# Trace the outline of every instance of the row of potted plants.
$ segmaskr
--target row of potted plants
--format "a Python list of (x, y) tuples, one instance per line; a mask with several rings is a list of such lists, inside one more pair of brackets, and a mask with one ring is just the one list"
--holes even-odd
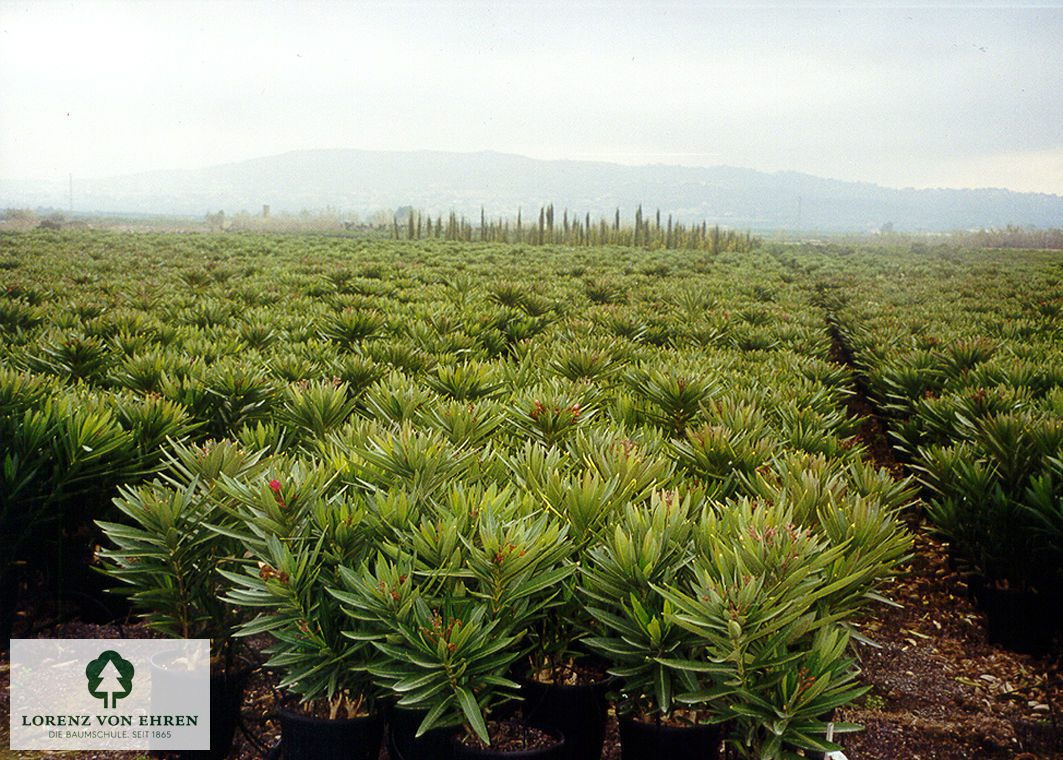
[[(221, 665), (234, 663), (236, 641), (268, 634), (267, 666), (281, 670), (281, 685), (312, 717), (345, 718), (387, 706), (394, 728), (415, 713), (413, 737), (396, 732), (391, 749), (431, 752), (421, 741), (456, 728), (464, 743), (495, 744), (492, 722), (522, 706), (534, 721), (536, 682), (563, 684), (580, 659), (593, 654), (612, 678), (607, 688), (624, 718), (624, 737), (645, 727), (722, 724), (721, 733), (702, 732), (701, 745), (715, 747), (724, 736), (748, 756), (779, 757), (794, 749), (829, 750), (825, 721), (833, 709), (861, 694), (847, 650), (850, 622), (907, 550), (908, 540), (894, 517), (903, 493), (887, 492), (884, 482), (858, 496), (849, 478), (802, 504), (797, 483), (779, 472), (761, 477), (764, 498), (714, 501), (701, 488), (659, 489), (653, 479), (618, 500), (599, 493), (595, 508), (545, 509), (526, 491), (479, 480), (468, 469), (417, 495), (406, 486), (418, 482), (415, 472), (387, 488), (352, 487), (312, 460), (244, 454), (236, 444), (174, 445), (166, 476), (141, 486), (125, 488), (117, 503), (126, 521), (100, 524), (115, 547), (105, 551), (109, 575), (122, 582), (151, 625), (173, 636), (211, 635)], [(309, 757), (291, 745), (293, 735), (287, 727), (282, 742), (285, 757)], [(809, 481), (818, 460), (788, 463)]]
[[(1007, 255), (970, 251), (941, 257), (921, 256), (933, 274), (877, 287), (873, 297), (851, 298), (837, 313), (839, 331), (861, 369), (871, 397), (886, 416), (895, 448), (916, 474), (925, 494), (927, 516), (936, 532), (948, 542), (954, 564), (967, 575), (974, 595), (988, 615), (990, 639), (1025, 652), (1045, 653), (1063, 622), (1063, 506), (1063, 356), (1060, 321), (1053, 317), (1063, 303), (1058, 258), (1048, 253), (1012, 252)], [(878, 264), (884, 268), (907, 260), (898, 255)]]

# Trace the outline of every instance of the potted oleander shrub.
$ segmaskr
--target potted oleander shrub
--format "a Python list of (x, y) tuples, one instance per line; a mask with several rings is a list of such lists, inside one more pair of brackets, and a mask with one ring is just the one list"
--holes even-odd
[[(658, 481), (671, 477), (671, 465), (645, 454), (634, 441), (605, 440), (589, 433), (573, 436), (570, 453), (529, 443), (507, 463), (519, 488), (540, 498), (542, 506), (557, 516), (569, 530), (567, 565), (577, 568), (586, 562), (588, 552), (609, 529), (626, 503), (646, 500)], [(531, 621), (529, 632), (531, 648), (521, 677), (527, 712), (534, 721), (558, 727), (566, 736), (566, 757), (598, 757), (604, 740), (609, 676), (603, 664), (596, 661), (578, 641), (593, 620), (580, 599), (576, 575), (560, 585), (549, 609)], [(574, 460), (586, 463), (581, 472), (568, 464)]]
[(339, 571), (343, 585), (332, 590), (352, 620), (348, 636), (361, 641), (368, 631), (386, 632), (371, 639), (378, 655), (368, 669), (394, 696), (390, 750), (399, 757), (446, 757), (451, 750), (447, 738), (455, 732), (460, 738), (456, 752), (487, 751), (501, 740), (522, 746), (535, 732), (504, 722), (517, 696), (518, 685), (507, 676), (527, 651), (529, 624), (549, 606), (572, 568), (564, 565), (566, 529), (548, 513), (536, 512), (528, 500), (516, 497), (512, 490), (458, 485), (404, 527), (394, 524), (376, 560)]
[(681, 498), (677, 492), (656, 492), (649, 504), (628, 504), (614, 529), (603, 537), (603, 541), (589, 550), (587, 564), (582, 567), (580, 591), (594, 622), (583, 643), (604, 658), (614, 679), (611, 689), (619, 720), (621, 751), (624, 760), (700, 758), (704, 760), (718, 756), (722, 733), (712, 699), (690, 706), (679, 701), (679, 695), (699, 690), (699, 679), (714, 672), (725, 676), (728, 668), (705, 660), (697, 675), (686, 665), (698, 656), (699, 638), (670, 618), (673, 606), (654, 588), (654, 584), (674, 586), (688, 576), (688, 566), (693, 558), (692, 534), (694, 527), (690, 495)]
[(333, 479), (313, 464), (276, 457), (267, 470), (250, 478), (226, 478), (223, 483), (228, 521), (212, 527), (217, 532), (241, 543), (242, 566), (221, 571), (230, 584), (224, 601), (258, 613), (239, 627), (237, 637), (268, 636), (273, 641), (263, 650), (269, 657), (264, 666), (281, 671), (280, 687), (287, 697), (279, 712), (281, 728), (279, 756), (285, 760), (359, 760), (377, 757), (385, 726), (376, 704), (380, 692), (368, 669), (375, 654), (368, 635), (354, 640), (344, 636), (345, 616), (329, 589), (338, 585), (340, 568), (360, 563), (368, 553), (367, 501), (360, 493), (349, 494), (333, 487)]
[[(416, 758), (475, 757), (482, 750), (502, 751), (497, 745), (502, 741), (526, 752), (535, 732), (528, 728), (513, 730), (508, 723), (492, 716), (517, 695), (518, 685), (505, 676), (521, 654), (519, 643), (521, 635), (509, 617), (489, 615), (490, 605), (480, 598), (447, 594), (442, 587), (425, 596), (416, 588), (407, 605), (384, 605), (374, 597), (383, 577), (395, 574), (383, 559), (373, 574), (349, 579), (348, 587), (338, 593), (360, 620), (371, 614), (377, 623), (387, 623), (392, 632), (383, 640), (372, 641), (379, 653), (369, 671), (398, 697), (396, 707), (410, 711), (420, 720), (413, 737), (395, 736), (390, 747), (399, 760)], [(558, 748), (564, 743), (557, 737), (547, 745)], [(402, 594), (390, 585), (387, 594)], [(412, 567), (406, 574), (407, 581), (414, 576)], [(427, 736), (431, 741), (417, 741)]]
[(762, 468), (747, 485), (757, 498), (785, 507), (788, 521), (797, 526), (813, 530), (833, 547), (842, 548), (842, 555), (827, 568), (824, 579), (833, 589), (818, 604), (830, 608), (842, 622), (859, 615), (869, 603), (884, 600), (877, 592), (882, 583), (896, 573), (897, 566), (908, 558), (913, 540), (900, 518), (901, 509), (911, 500), (916, 492), (909, 479), (896, 481), (885, 469), (877, 469), (860, 459), (845, 462), (803, 452), (789, 452), (776, 458), (770, 467)]
[(60, 391), (59, 382), (53, 378), (0, 368), (0, 464), (0, 556), (0, 648), (7, 649), (15, 614), (19, 608), (22, 571), (34, 555), (42, 552), (52, 534), (59, 516), (52, 506), (52, 487), (48, 482), (50, 473), (55, 471), (52, 443), (63, 418), (71, 410), (64, 404), (47, 403), (47, 399)]
[(859, 728), (831, 721), (833, 710), (867, 692), (856, 685), (853, 661), (844, 657), (849, 633), (838, 622), (852, 611), (827, 602), (838, 588), (854, 587), (858, 569), (840, 577), (830, 570), (845, 557), (846, 545), (834, 546), (810, 529), (795, 527), (785, 506), (745, 500), (706, 510), (695, 533), (697, 547), (690, 580), (673, 586), (652, 584), (672, 607), (665, 619), (693, 633), (699, 640), (694, 659), (668, 661), (669, 666), (690, 672), (701, 680), (698, 689), (678, 695), (679, 701), (695, 706), (711, 701), (716, 718), (729, 722), (727, 741), (745, 758), (790, 758), (796, 749), (824, 752), (840, 749), (826, 738), (830, 724), (835, 734)]
[(135, 487), (123, 487), (114, 503), (126, 522), (96, 522), (113, 546), (101, 550), (102, 571), (121, 584), (119, 590), (152, 629), (175, 639), (211, 639), (211, 750), (201, 753), (185, 753), (189, 757), (225, 758), (229, 751), (246, 682), (252, 670), (252, 662), (233, 635), (247, 615), (224, 599), (226, 568), (235, 568), (243, 548), (232, 536), (210, 528), (212, 524), (229, 524), (216, 493), (220, 477), (252, 476), (262, 468), (259, 455), (247, 453), (225, 440), (196, 446), (172, 443), (167, 471), (152, 482)]
[(1058, 539), (1053, 540), (1059, 478), (1057, 454), (1063, 444), (1063, 424), (1028, 411), (986, 415), (965, 421), (968, 439), (952, 445), (920, 447), (920, 479), (930, 494), (927, 511), (936, 533), (949, 542), (954, 561), (968, 576), (973, 595), (987, 615), (987, 633), (990, 640), (1016, 650), (1040, 654), (1050, 647), (1059, 621), (1057, 613), (1060, 590)]
[(1024, 505), (1034, 526), (1034, 534), (1040, 538), (1038, 544), (1043, 566), (1049, 569), (1044, 580), (1046, 606), (1056, 614), (1055, 631), (1063, 630), (1063, 457), (1049, 457), (1045, 460), (1043, 473), (1031, 479)]
[[(565, 611), (570, 605), (576, 566), (572, 561), (572, 546), (569, 539), (572, 523), (552, 513), (535, 510), (532, 500), (511, 498), (498, 501), (499, 508), (477, 510), (473, 540), (466, 542), (466, 563), (470, 592), (487, 604), (491, 615), (505, 618), (511, 622), (523, 645), (522, 653), (532, 655), (522, 660), (534, 662), (543, 642), (560, 642), (556, 629), (553, 636), (541, 636), (551, 622), (561, 621), (561, 630), (572, 624)], [(572, 757), (584, 740), (572, 719), (580, 720), (579, 711), (593, 709), (592, 723), (596, 725), (599, 716), (598, 689), (593, 690), (591, 703), (581, 699), (573, 703), (558, 699), (557, 688), (542, 689), (542, 684), (521, 676), (521, 711), (525, 723), (548, 729), (563, 737), (564, 745), (556, 749), (563, 757)], [(524, 676), (522, 663), (514, 661), (508, 672)], [(557, 720), (558, 710), (565, 710), (564, 720)], [(600, 742), (592, 735), (592, 744)]]
[(700, 377), (679, 375), (670, 370), (652, 368), (647, 369), (639, 368), (628, 369), (622, 380), (632, 391), (649, 404), (647, 416), (652, 423), (658, 426), (672, 438), (682, 438), (689, 427), (703, 412), (704, 405), (711, 399), (719, 384), (714, 380)]
[[(649, 503), (656, 490), (670, 486), (675, 474), (675, 465), (663, 452), (665, 440), (653, 430), (641, 430), (633, 441), (628, 431), (610, 426), (578, 432), (566, 447), (569, 460), (583, 464), (583, 471), (575, 470), (566, 478), (555, 475), (531, 478), (532, 489), (544, 494), (550, 507), (568, 524), (573, 549), (568, 561), (576, 567), (587, 568), (594, 548), (608, 540), (628, 505)], [(569, 758), (598, 757), (603, 746), (609, 693), (617, 679), (608, 673), (609, 661), (581, 638), (598, 623), (587, 608), (581, 575), (572, 577), (558, 615), (554, 613), (541, 622), (524, 690), (537, 708), (529, 711), (536, 719), (561, 729), (567, 736)], [(528, 466), (524, 471), (534, 473), (536, 468)]]

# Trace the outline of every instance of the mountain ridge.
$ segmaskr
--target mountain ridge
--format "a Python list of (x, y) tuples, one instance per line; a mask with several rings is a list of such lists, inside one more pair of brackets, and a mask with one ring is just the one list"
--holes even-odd
[[(688, 223), (701, 221), (757, 231), (774, 230), (871, 231), (890, 223), (896, 230), (941, 231), (1014, 225), (1041, 227), (1063, 227), (1063, 196), (1041, 193), (1024, 193), (998, 188), (956, 189), (895, 189), (868, 182), (830, 179), (792, 170), (765, 172), (735, 166), (691, 167), (660, 163), (632, 166), (601, 161), (535, 158), (489, 150), (466, 153), (427, 150), (381, 151), (335, 148), (298, 150), (195, 169), (155, 170), (95, 179), (73, 179), (74, 208), (80, 211), (158, 213), (198, 216), (213, 211), (260, 213), (265, 204), (275, 213), (332, 208), (342, 215), (364, 217), (377, 211), (412, 206), (435, 216), (454, 212), (478, 219), (481, 207), (489, 217), (515, 217), (519, 208), (527, 218), (548, 203), (573, 215), (612, 218), (617, 208), (629, 220), (637, 206)], [(67, 206), (69, 190), (64, 183), (24, 183), (0, 180), (0, 206), (33, 205)]]

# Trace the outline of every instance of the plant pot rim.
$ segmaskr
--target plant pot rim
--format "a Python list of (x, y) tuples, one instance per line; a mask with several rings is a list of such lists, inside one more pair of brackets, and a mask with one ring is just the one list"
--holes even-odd
[[(465, 744), (462, 740), (462, 734), (460, 730), (451, 737), (452, 746), (461, 746), (463, 750), (475, 756), (488, 757), (502, 756), (516, 760), (523, 758), (531, 758), (548, 751), (553, 751), (565, 746), (566, 742), (564, 734), (558, 729), (532, 722), (516, 721), (516, 724), (534, 728), (556, 740), (553, 743), (530, 749), (506, 750), (501, 750), (493, 746), (481, 748)], [(488, 721), (489, 724), (495, 721)]]
[[(175, 647), (156, 652), (149, 657), (149, 663), (151, 668), (176, 676), (190, 676), (193, 674), (186, 668), (174, 668), (172, 661), (168, 663), (165, 660), (173, 655), (182, 653), (182, 650), (178, 642), (175, 642)], [(209, 656), (202, 662), (208, 669), (208, 675), (213, 678), (216, 670), (212, 667), (215, 658)], [(225, 673), (229, 671), (220, 671), (220, 673)]]
[(560, 689), (567, 689), (608, 688), (619, 682), (619, 678), (609, 673), (603, 669), (600, 678), (583, 683), (559, 683), (555, 681), (544, 681), (537, 678), (529, 671), (515, 680), (522, 684), (526, 683), (535, 684), (545, 687)]
[(335, 725), (346, 723), (362, 722), (383, 719), (379, 711), (375, 709), (367, 713), (350, 718), (348, 717), (324, 718), (313, 716), (291, 709), (282, 705), (277, 707), (277, 712), (280, 716), (312, 724), (321, 725)]
[(719, 723), (706, 722), (702, 723), (678, 723), (656, 722), (652, 718), (648, 720), (640, 717), (636, 717), (632, 712), (617, 715), (619, 723), (639, 726), (661, 731), (672, 730), (701, 729), (718, 731), (722, 729)]

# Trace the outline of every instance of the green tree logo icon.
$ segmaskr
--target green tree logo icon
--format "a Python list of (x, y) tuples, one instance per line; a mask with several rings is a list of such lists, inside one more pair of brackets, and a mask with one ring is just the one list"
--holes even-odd
[[(88, 692), (94, 697), (103, 699), (105, 708), (115, 708), (117, 700), (128, 696), (132, 690), (132, 681), (135, 671), (134, 665), (120, 656), (116, 651), (106, 650), (97, 658), (89, 662), (85, 671), (88, 682)], [(108, 705), (108, 695), (111, 699)]]

